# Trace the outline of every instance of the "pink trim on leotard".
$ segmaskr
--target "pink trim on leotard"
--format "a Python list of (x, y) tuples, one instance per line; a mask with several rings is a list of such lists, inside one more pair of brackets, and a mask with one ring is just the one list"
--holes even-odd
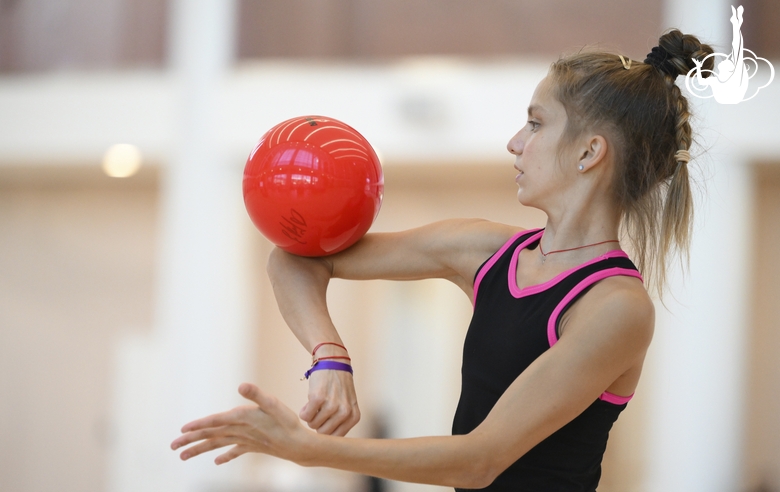
[(551, 315), (548, 321), (548, 341), (551, 348), (558, 340), (556, 327), (559, 316), (564, 309), (577, 295), (588, 287), (599, 281), (612, 276), (631, 276), (643, 280), (641, 274), (636, 270), (617, 267), (614, 267), (593, 273), (578, 283), (558, 304)]
[[(523, 235), (534, 232), (532, 228), (531, 230), (523, 230), (512, 236), (487, 262), (479, 271), (474, 282), (473, 293), (473, 304), (476, 305), (477, 294), (478, 288), (482, 280), (486, 274), (506, 251), (517, 239)], [(523, 247), (528, 244), (534, 239), (535, 235), (519, 245)], [(537, 229), (536, 232), (542, 231), (542, 229)]]
[[(599, 281), (612, 276), (630, 276), (638, 278), (643, 281), (641, 274), (636, 270), (617, 267), (602, 270), (590, 275), (578, 283), (560, 302), (555, 308), (548, 321), (548, 341), (551, 348), (558, 340), (556, 328), (559, 316), (568, 304), (580, 293), (588, 287)], [(605, 391), (600, 395), (599, 399), (610, 403), (619, 405), (624, 404), (631, 400), (634, 395), (624, 396), (616, 395)]]
[[(530, 241), (526, 241), (517, 248), (514, 253), (508, 271), (508, 283), (511, 294), (516, 298), (520, 298), (538, 293), (547, 289), (555, 285), (574, 272), (602, 260), (610, 258), (623, 257), (627, 258), (628, 256), (623, 250), (613, 250), (590, 260), (577, 266), (560, 273), (551, 279), (543, 283), (525, 287), (521, 289), (517, 285), (516, 275), (517, 273), (517, 266), (519, 254)], [(536, 235), (535, 237), (530, 239), (536, 239)]]
[(633, 398), (633, 393), (628, 396), (621, 396), (605, 391), (600, 395), (599, 399), (616, 405), (621, 405), (629, 402)]

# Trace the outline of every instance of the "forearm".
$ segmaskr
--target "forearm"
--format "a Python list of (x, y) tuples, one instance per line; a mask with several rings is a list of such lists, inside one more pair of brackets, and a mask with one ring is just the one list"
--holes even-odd
[[(335, 358), (342, 363), (350, 363), (349, 356), (328, 312), (326, 301), (326, 291), (332, 272), (331, 264), (326, 259), (298, 257), (275, 248), (269, 258), (268, 271), (280, 311), (286, 323), (307, 351), (311, 353), (316, 349), (316, 358)], [(351, 373), (339, 370), (318, 370), (309, 377), (309, 388), (308, 403), (300, 410), (299, 417), (320, 433), (343, 436), (360, 420), (360, 414)]]
[(490, 484), (498, 473), (491, 461), (491, 454), (484, 439), (480, 440), (476, 435), (442, 436), (401, 439), (367, 439), (343, 438), (324, 435), (311, 434), (311, 441), (305, 445), (304, 456), (296, 461), (305, 466), (325, 466), (393, 480), (463, 488), (482, 488)]
[(295, 336), (309, 352), (320, 342), (342, 342), (329, 315), (326, 302), (326, 293), (331, 273), (327, 262), (318, 258), (308, 258), (292, 255), (276, 248), (269, 257), (267, 269), (280, 312)]

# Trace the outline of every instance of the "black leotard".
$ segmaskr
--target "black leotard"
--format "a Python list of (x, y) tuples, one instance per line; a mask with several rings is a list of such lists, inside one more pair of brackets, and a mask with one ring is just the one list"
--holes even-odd
[[(624, 252), (615, 250), (562, 273), (546, 283), (519, 289), (516, 282), (517, 259), (522, 248), (536, 248), (543, 233), (542, 229), (521, 232), (513, 237), (478, 270), (474, 286), (474, 312), (464, 344), (462, 372), (462, 390), (453, 425), (453, 434), (467, 434), (483, 421), (499, 398), (514, 380), (537, 358), (558, 340), (557, 327), (561, 314), (596, 282), (609, 276), (622, 275), (642, 277)], [(601, 463), (610, 429), (631, 397), (622, 397), (605, 392), (579, 416), (544, 440), (515, 462), (484, 490), (507, 492), (582, 492), (595, 490), (601, 474)]]

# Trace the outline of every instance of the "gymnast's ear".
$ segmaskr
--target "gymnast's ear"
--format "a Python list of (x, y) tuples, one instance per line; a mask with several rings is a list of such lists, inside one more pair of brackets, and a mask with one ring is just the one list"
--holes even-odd
[(591, 134), (583, 137), (580, 144), (577, 148), (577, 160), (576, 165), (579, 172), (586, 172), (601, 164), (606, 160), (608, 148), (608, 141), (603, 135), (597, 134)]

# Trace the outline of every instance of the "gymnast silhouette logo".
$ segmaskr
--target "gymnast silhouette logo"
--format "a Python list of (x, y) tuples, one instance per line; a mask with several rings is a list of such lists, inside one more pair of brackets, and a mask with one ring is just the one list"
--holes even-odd
[[(742, 14), (744, 10), (741, 5), (736, 9), (732, 6), (732, 16), (730, 20), (733, 29), (732, 46), (732, 52), (728, 55), (717, 53), (713, 53), (701, 60), (693, 60), (696, 66), (689, 71), (685, 78), (686, 87), (689, 93), (700, 98), (707, 98), (714, 97), (716, 101), (722, 104), (735, 104), (752, 99), (762, 89), (770, 84), (774, 77), (774, 68), (770, 62), (744, 47), (742, 34), (740, 29), (743, 22)], [(769, 67), (770, 73), (769, 80), (763, 85), (757, 88), (749, 97), (745, 97), (747, 93), (749, 82), (759, 71), (760, 62), (764, 62)], [(716, 64), (717, 72), (702, 68), (703, 62), (711, 57), (720, 57), (724, 58)], [(711, 94), (707, 95), (707, 88), (711, 88)], [(705, 79), (702, 74), (710, 74)]]

